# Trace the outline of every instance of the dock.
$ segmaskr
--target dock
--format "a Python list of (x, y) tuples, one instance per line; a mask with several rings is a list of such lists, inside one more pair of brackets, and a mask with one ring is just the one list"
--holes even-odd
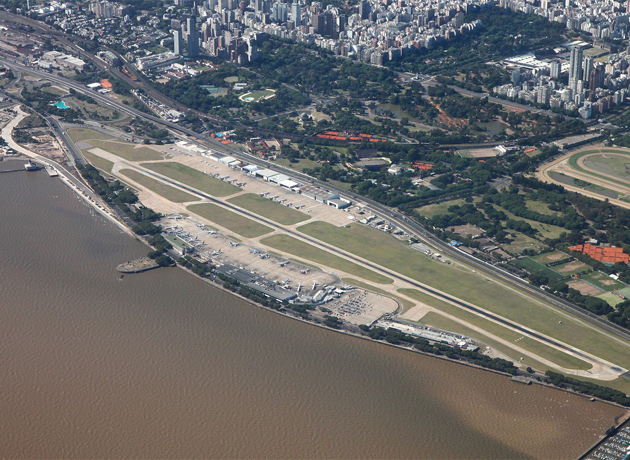
[(142, 258), (135, 259), (119, 264), (116, 268), (117, 271), (123, 273), (138, 273), (153, 269), (160, 266), (153, 260), (147, 257), (140, 257)]
[(46, 169), (47, 172), (50, 177), (55, 177), (59, 176), (59, 174), (55, 168), (51, 166), (47, 166)]

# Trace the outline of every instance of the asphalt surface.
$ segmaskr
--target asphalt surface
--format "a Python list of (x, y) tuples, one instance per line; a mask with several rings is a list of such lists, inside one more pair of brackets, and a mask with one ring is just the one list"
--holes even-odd
[(187, 137), (190, 141), (203, 143), (215, 150), (263, 167), (278, 171), (304, 182), (316, 185), (350, 199), (359, 200), (367, 204), (377, 216), (384, 218), (405, 231), (432, 246), (448, 257), (472, 267), (476, 270), (543, 301), (547, 302), (622, 339), (630, 340), (630, 332), (566, 301), (531, 285), (525, 281), (491, 265), (453, 248), (427, 231), (418, 223), (398, 212), (364, 197), (361, 197), (328, 183), (320, 181), (304, 174), (279, 166), (229, 147), (209, 137), (195, 132), (182, 126), (132, 108), (88, 88), (81, 83), (52, 74), (27, 67), (17, 62), (4, 58), (0, 58), (0, 63), (22, 72), (27, 72), (74, 89), (124, 113), (154, 122)]

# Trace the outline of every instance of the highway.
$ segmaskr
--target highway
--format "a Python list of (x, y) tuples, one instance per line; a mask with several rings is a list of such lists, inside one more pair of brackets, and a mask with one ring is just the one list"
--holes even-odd
[(540, 300), (551, 304), (575, 316), (604, 330), (608, 333), (626, 340), (630, 340), (630, 332), (593, 314), (536, 287), (496, 267), (481, 261), (452, 247), (425, 230), (420, 224), (396, 211), (366, 198), (361, 197), (328, 183), (320, 181), (304, 174), (279, 166), (229, 147), (215, 140), (179, 125), (140, 111), (87, 88), (81, 83), (31, 68), (5, 58), (0, 58), (0, 64), (23, 72), (27, 72), (74, 89), (95, 99), (121, 112), (153, 122), (185, 136), (188, 140), (205, 144), (214, 150), (222, 152), (256, 165), (278, 171), (304, 182), (313, 184), (351, 199), (359, 200), (365, 203), (380, 217), (386, 219), (409, 234), (438, 249), (441, 253), (490, 277), (496, 279)]

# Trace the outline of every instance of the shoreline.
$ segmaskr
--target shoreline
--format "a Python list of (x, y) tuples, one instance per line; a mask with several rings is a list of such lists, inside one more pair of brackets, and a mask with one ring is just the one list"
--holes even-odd
[[(438, 355), (421, 351), (408, 347), (370, 338), (366, 336), (342, 329), (337, 329), (283, 312), (262, 305), (252, 300), (226, 288), (221, 284), (211, 279), (202, 277), (177, 263), (174, 267), (184, 270), (191, 275), (212, 286), (237, 297), (242, 300), (254, 306), (273, 313), (314, 326), (319, 327), (334, 332), (380, 344), (438, 359), (466, 366), (480, 370), (511, 378), (511, 374), (483, 367), (476, 364), (460, 360), (449, 358), (443, 355)], [(85, 203), (92, 207), (97, 209), (101, 215), (115, 224), (126, 233), (142, 243), (149, 248), (154, 249), (145, 239), (131, 231), (131, 229), (124, 223), (118, 220), (113, 213), (99, 207), (98, 203), (91, 200), (79, 190), (67, 179), (63, 182), (73, 191), (82, 198)], [(628, 411), (627, 415), (630, 419), (630, 408), (619, 404), (589, 395), (584, 394), (565, 388), (561, 388), (532, 378), (531, 382), (552, 389), (561, 391), (611, 405)]]

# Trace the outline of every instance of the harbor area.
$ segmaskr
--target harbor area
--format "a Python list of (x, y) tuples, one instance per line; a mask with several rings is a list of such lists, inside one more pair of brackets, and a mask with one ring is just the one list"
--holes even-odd
[(583, 460), (624, 460), (630, 458), (630, 425), (626, 424), (613, 435), (585, 456)]

